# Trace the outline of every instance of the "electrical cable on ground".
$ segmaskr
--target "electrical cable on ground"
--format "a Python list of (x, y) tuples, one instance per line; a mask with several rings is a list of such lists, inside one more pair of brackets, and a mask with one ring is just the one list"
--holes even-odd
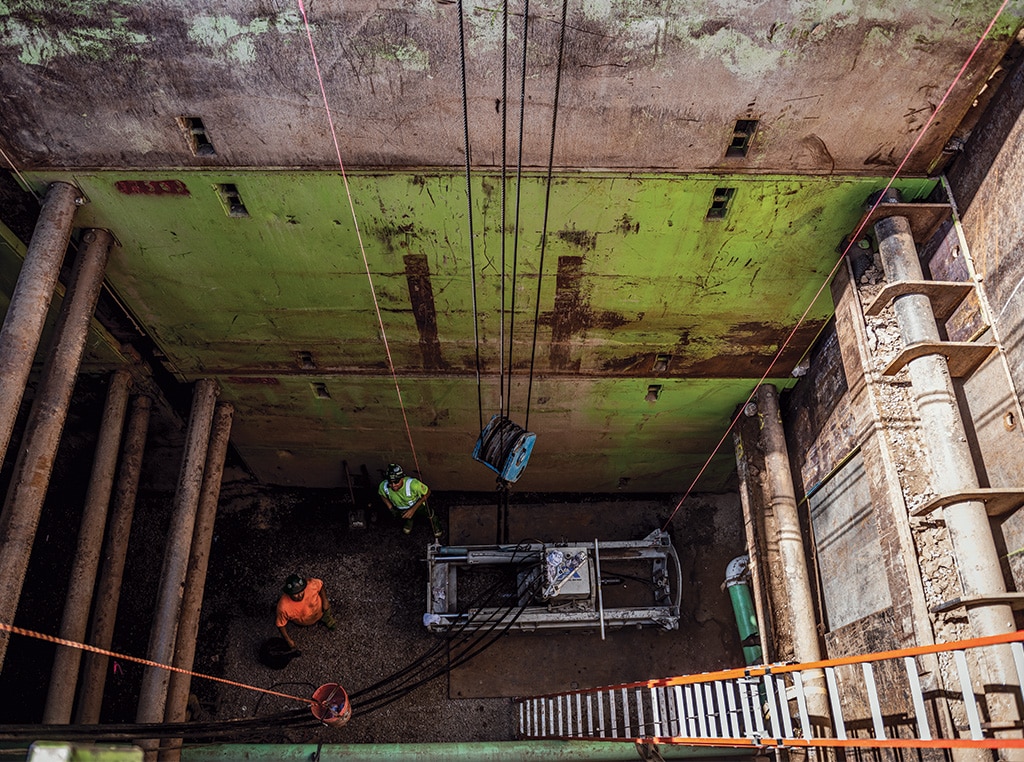
[[(0, 725), (0, 740), (38, 739), (44, 737), (99, 740), (128, 740), (142, 737), (175, 739), (224, 738), (265, 728), (269, 723), (278, 726), (314, 726), (319, 724), (307, 710), (299, 709), (249, 718), (205, 723), (145, 723), (109, 725), (53, 725), (51, 734), (46, 734), (36, 725)], [(491, 611), (483, 621), (490, 624), (487, 628), (478, 630), (457, 646), (463, 650), (456, 652), (448, 664), (434, 669), (423, 677), (421, 673), (449, 654), (445, 649), (453, 641), (461, 637), (470, 624), (479, 625), (479, 621), (470, 616), (450, 635), (433, 646), (423, 655), (406, 667), (366, 688), (352, 693), (349, 700), (360, 698), (412, 673), (413, 680), (364, 699), (354, 714), (367, 714), (400, 699), (422, 685), (465, 663), (497, 641), (495, 637), (481, 645), (481, 640), (500, 626), (516, 604)], [(172, 666), (6, 624), (0, 622), (0, 630), (19, 635), (183, 674), (261, 693), (256, 709), (266, 694), (315, 706), (318, 701)], [(493, 599), (501, 584), (500, 579), (482, 593), (483, 600), (469, 604), (470, 609), (485, 606)], [(507, 631), (525, 608), (525, 604), (498, 636)], [(519, 589), (517, 600), (523, 595)], [(277, 685), (307, 683), (281, 683)]]
[(812, 309), (845, 260), (866, 226), (870, 216), (880, 204), (898, 177), (976, 55), (985, 39), (992, 30), (1010, 1), (1004, 0), (927, 120), (903, 158), (882, 190), (876, 194), (877, 198), (866, 214), (862, 218), (856, 230), (849, 238), (837, 261), (774, 356), (765, 372), (733, 416), (728, 427), (698, 472), (662, 527), (662, 532), (666, 530), (736, 425), (744, 409), (753, 399), (758, 389), (767, 379)]
[[(495, 608), (482, 619), (470, 615), (445, 637), (404, 668), (368, 687), (350, 693), (354, 715), (368, 713), (389, 704), (420, 686), (462, 664), (492, 645), (494, 640), (475, 651), (471, 651), (474, 643), (480, 640), (481, 636), (494, 631), (523, 597), (526, 588), (518, 583), (514, 602), (508, 606)], [(466, 606), (467, 612), (485, 610), (503, 583), (500, 579), (493, 583)], [(435, 670), (426, 677), (419, 676), (434, 663), (450, 656), (448, 665)], [(385, 686), (407, 676), (409, 680), (382, 693), (374, 693)], [(512, 564), (516, 555), (527, 543), (522, 541), (513, 549)], [(464, 649), (453, 656), (449, 651), (453, 642), (457, 642), (455, 647)], [(466, 633), (469, 626), (479, 627), (481, 622), (490, 626)], [(532, 581), (527, 580), (528, 585), (532, 586)]]
[[(500, 610), (501, 614), (486, 630), (479, 631), (482, 635), (475, 633), (465, 650), (451, 658), (449, 664), (408, 685), (402, 686), (389, 693), (374, 697), (368, 702), (364, 701), (360, 706), (353, 709), (353, 716), (369, 714), (402, 698), (413, 690), (462, 665), (489, 648), (508, 632), (529, 605), (529, 598), (526, 603), (520, 604), (514, 614), (497, 634), (492, 634), (501, 625), (516, 606), (516, 603)], [(536, 592), (540, 577), (528, 582), (531, 593)], [(523, 587), (517, 587), (517, 601), (522, 598), (524, 591)], [(491, 612), (485, 621), (489, 621), (497, 612)], [(490, 640), (485, 639), (490, 634)]]

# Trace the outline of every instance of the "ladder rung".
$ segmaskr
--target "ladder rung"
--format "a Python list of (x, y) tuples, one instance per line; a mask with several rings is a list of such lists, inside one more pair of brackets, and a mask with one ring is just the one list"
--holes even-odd
[(657, 687), (651, 687), (649, 696), (651, 705), (652, 725), (650, 735), (654, 737), (661, 737), (662, 735), (660, 724), (661, 724), (661, 714), (656, 691)]
[(725, 697), (722, 682), (720, 681), (715, 681), (714, 686), (716, 713), (718, 724), (719, 737), (728, 737), (728, 713), (726, 709)]
[(903, 657), (917, 720), (919, 737), (923, 740), (931, 740), (931, 734), (922, 692), (916, 661), (913, 657)]
[(803, 736), (809, 738), (813, 736), (813, 732), (810, 721), (807, 705), (802, 673), (794, 671), (793, 675), (796, 694), (799, 717)]
[(683, 734), (681, 709), (679, 701), (680, 696), (675, 687), (666, 687), (666, 693), (669, 703), (671, 719), (672, 723), (670, 729), (671, 734), (675, 737), (681, 737)]
[(731, 682), (723, 683), (723, 690), (726, 696), (728, 727), (728, 735), (732, 737), (739, 737), (741, 732), (739, 727), (740, 723), (739, 712), (737, 698), (735, 694), (735, 684)]
[(710, 737), (708, 729), (709, 723), (709, 718), (705, 709), (704, 692), (702, 683), (694, 685), (694, 708), (696, 715), (698, 726), (698, 737), (702, 738), (706, 738)]
[(779, 716), (781, 711), (778, 705), (774, 676), (770, 674), (765, 674), (764, 679), (765, 697), (768, 703), (772, 738), (782, 738), (782, 733)]
[(793, 728), (791, 714), (789, 708), (789, 703), (785, 678), (784, 674), (777, 677), (776, 684), (778, 694), (781, 718), (783, 725), (785, 737), (789, 738), (793, 737)]
[(968, 718), (972, 740), (980, 740), (983, 736), (979, 715), (965, 652), (961, 650), (957, 650), (952, 653), (957, 667), (963, 695), (963, 702)]
[(845, 725), (842, 710), (839, 691), (835, 674), (835, 669), (827, 666), (824, 670), (828, 688), (828, 692), (832, 713), (836, 738), (839, 740), (847, 740)]
[(886, 736), (884, 726), (874, 675), (873, 666), (868, 662), (863, 662), (862, 667), (869, 704), (872, 716), (873, 726), (876, 740), (885, 740)]
[(750, 693), (748, 684), (743, 681), (736, 681), (734, 684), (738, 693), (742, 714), (742, 729), (740, 736), (748, 738), (752, 737), (752, 731), (753, 725), (751, 712), (752, 708), (755, 713), (759, 712), (759, 707), (756, 706), (752, 707)]

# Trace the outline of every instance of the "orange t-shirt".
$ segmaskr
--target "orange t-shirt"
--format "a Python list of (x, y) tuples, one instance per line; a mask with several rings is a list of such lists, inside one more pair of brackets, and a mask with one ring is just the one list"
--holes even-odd
[(320, 591), (322, 587), (322, 579), (308, 579), (302, 600), (296, 601), (286, 594), (282, 595), (277, 605), (277, 611), (276, 626), (283, 627), (290, 621), (300, 625), (310, 625), (316, 623), (321, 617), (323, 612)]

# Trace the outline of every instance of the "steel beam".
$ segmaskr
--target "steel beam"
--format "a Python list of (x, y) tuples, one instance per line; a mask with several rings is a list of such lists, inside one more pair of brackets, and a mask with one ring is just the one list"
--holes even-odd
[[(59, 636), (64, 639), (79, 642), (85, 639), (108, 511), (128, 402), (131, 374), (124, 369), (116, 371), (111, 378), (99, 432), (94, 461), (82, 515), (77, 547), (71, 573)], [(57, 646), (43, 717), (45, 724), (66, 724), (70, 722), (82, 651), (77, 648)]]
[[(216, 397), (218, 392), (214, 379), (202, 379), (196, 382), (184, 454), (170, 520), (170, 534), (167, 541), (147, 653), (149, 660), (169, 666), (173, 659), (185, 579), (209, 444)], [(148, 666), (143, 675), (136, 721), (142, 723), (159, 723), (163, 721), (169, 681), (169, 670)], [(145, 742), (144, 747), (151, 750), (155, 747)]]
[[(232, 404), (222, 403), (216, 406), (211, 437), (196, 518), (196, 522), (188, 565), (173, 663), (178, 669), (193, 670), (199, 623), (216, 514), (234, 410)], [(173, 723), (185, 722), (191, 677), (181, 672), (173, 672), (170, 676), (164, 722)], [(160, 752), (160, 760), (174, 762), (181, 759), (181, 748), (179, 743)]]
[(81, 199), (80, 190), (66, 183), (55, 183), (48, 188), (0, 333), (0, 414), (0, 464), (4, 459), (39, 342), (62, 262), (69, 243), (76, 208)]
[[(138, 396), (133, 399), (120, 459), (120, 468), (109, 517), (90, 631), (89, 644), (108, 650), (112, 643), (115, 620), (120, 596), (128, 543), (135, 505), (152, 404), (148, 396)], [(97, 724), (100, 720), (100, 713), (109, 657), (89, 651), (84, 657), (75, 719), (77, 724)]]
[[(90, 323), (98, 298), (113, 237), (106, 230), (90, 230), (84, 237), (87, 246), (76, 259), (72, 274), (72, 283), (66, 295), (58, 321), (54, 341), (44, 366), (37, 396), (33, 402), (0, 521), (0, 621), (12, 623), (18, 605), (56, 454), (81, 360)], [(4, 632), (0, 637), (0, 669), (5, 657), (10, 637)]]

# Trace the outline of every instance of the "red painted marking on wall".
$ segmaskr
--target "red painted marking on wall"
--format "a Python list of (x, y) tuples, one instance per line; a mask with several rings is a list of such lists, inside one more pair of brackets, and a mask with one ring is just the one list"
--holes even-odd
[(115, 188), (121, 193), (127, 195), (164, 195), (189, 196), (190, 192), (185, 184), (178, 180), (160, 180), (156, 181), (134, 180), (124, 180), (115, 182)]

